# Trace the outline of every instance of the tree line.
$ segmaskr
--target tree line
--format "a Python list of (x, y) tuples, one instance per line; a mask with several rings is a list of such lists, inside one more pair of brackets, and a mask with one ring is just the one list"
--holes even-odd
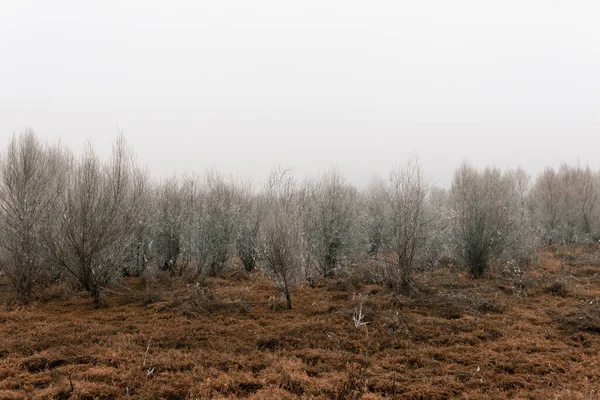
[(102, 161), (89, 144), (78, 158), (65, 146), (44, 143), (30, 130), (14, 136), (0, 157), (0, 270), (24, 302), (35, 298), (37, 287), (63, 281), (88, 292), (95, 302), (100, 302), (104, 288), (127, 275), (151, 275), (163, 270), (172, 276), (191, 280), (222, 273), (237, 259), (248, 272), (258, 268), (277, 284), (291, 309), (294, 289), (319, 277), (329, 278), (346, 275), (359, 268), (364, 280), (384, 284), (397, 291), (410, 290), (412, 272), (438, 266), (441, 260), (452, 259), (464, 266), (477, 279), (492, 266), (506, 263), (519, 267), (531, 260), (538, 246), (553, 243), (577, 243), (600, 239), (600, 173), (587, 167), (561, 165), (558, 169), (548, 168), (533, 180), (521, 169), (502, 171), (493, 167), (478, 169), (465, 162), (456, 169), (450, 189), (429, 186), (415, 158), (391, 170), (389, 177), (360, 190), (348, 182), (337, 168), (315, 177), (298, 180), (290, 169), (273, 169), (265, 184), (257, 186), (233, 176), (224, 176), (216, 171), (153, 182), (143, 167), (139, 166), (121, 134), (115, 141), (110, 159)]

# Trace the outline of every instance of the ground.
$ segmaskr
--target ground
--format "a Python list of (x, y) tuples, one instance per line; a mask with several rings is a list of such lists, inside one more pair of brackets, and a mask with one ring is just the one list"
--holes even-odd
[[(150, 282), (132, 278), (106, 292), (106, 308), (94, 308), (91, 299), (61, 287), (47, 289), (44, 300), (23, 305), (13, 301), (5, 281), (0, 288), (0, 398), (110, 399), (117, 398), (146, 399), (248, 398), (257, 399), (315, 398), (328, 399), (370, 399), (387, 398), (410, 399), (594, 399), (600, 386), (600, 250), (595, 246), (557, 247), (544, 250), (525, 270), (500, 266), (482, 279), (472, 280), (464, 271), (448, 263), (436, 270), (417, 274), (411, 295), (393, 295), (386, 287), (359, 284), (357, 279), (316, 280), (314, 287), (301, 287), (294, 295), (294, 310), (288, 311), (274, 286), (258, 272), (248, 273), (238, 270), (192, 285), (163, 278)], [(354, 316), (362, 309), (363, 317)]]

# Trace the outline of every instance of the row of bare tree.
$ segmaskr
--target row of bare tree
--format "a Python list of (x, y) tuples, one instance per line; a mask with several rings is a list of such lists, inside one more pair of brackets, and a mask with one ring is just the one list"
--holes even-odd
[(428, 186), (415, 159), (391, 171), (389, 178), (361, 191), (347, 182), (337, 169), (298, 183), (290, 170), (274, 169), (265, 185), (256, 189), (250, 183), (212, 171), (201, 176), (168, 179), (155, 185), (136, 163), (122, 136), (116, 138), (111, 159), (102, 162), (89, 145), (81, 157), (76, 157), (66, 148), (41, 142), (31, 130), (14, 137), (0, 160), (0, 269), (24, 300), (34, 298), (37, 285), (66, 280), (86, 291), (99, 303), (103, 289), (126, 274), (151, 274), (162, 268), (172, 275), (190, 278), (219, 274), (238, 259), (248, 271), (258, 268), (277, 283), (291, 309), (293, 288), (318, 276), (329, 278), (360, 268), (365, 278), (401, 290), (408, 290), (414, 270), (435, 266), (442, 257), (457, 259), (477, 278), (497, 261), (520, 263), (532, 257), (538, 244), (596, 239), (600, 231), (600, 174), (587, 168), (565, 166), (545, 170), (534, 182), (521, 170), (476, 169), (466, 163), (457, 168), (450, 190)]
[(0, 170), (0, 266), (19, 294), (26, 299), (32, 297), (35, 285), (42, 280), (70, 279), (89, 292), (95, 301), (99, 301), (102, 286), (116, 279), (127, 252), (144, 226), (147, 209), (148, 180), (144, 172), (137, 167), (122, 137), (117, 138), (110, 161), (102, 163), (89, 145), (81, 158), (76, 158), (66, 149), (41, 143), (33, 133), (29, 131), (12, 139), (1, 161)]

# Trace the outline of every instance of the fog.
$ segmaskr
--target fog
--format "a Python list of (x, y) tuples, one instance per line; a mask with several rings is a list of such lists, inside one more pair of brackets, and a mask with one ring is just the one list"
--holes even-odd
[(376, 176), (386, 177), (392, 165), (401, 164), (416, 153), (430, 181), (447, 187), (455, 168), (465, 159), (477, 166), (522, 167), (532, 174), (561, 162), (586, 164), (595, 169), (600, 167), (597, 150), (600, 121), (600, 6), (594, 1), (452, 1), (389, 2), (329, 1), (282, 2), (278, 1), (159, 2), (134, 0), (126, 2), (4, 1), (0, 17), (0, 145), (3, 149), (12, 135), (30, 127), (41, 137), (81, 150), (88, 139), (101, 154), (107, 156), (113, 139), (120, 130), (155, 178), (212, 168), (262, 181), (274, 165), (292, 166), (300, 177), (337, 166), (354, 184), (365, 185)]

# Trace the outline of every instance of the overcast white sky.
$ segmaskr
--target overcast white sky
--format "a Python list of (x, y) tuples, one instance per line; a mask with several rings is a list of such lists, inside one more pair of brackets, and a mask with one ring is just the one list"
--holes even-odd
[(44, 139), (63, 142), (79, 151), (88, 138), (101, 155), (107, 155), (112, 141), (120, 128), (143, 164), (147, 164), (154, 176), (163, 177), (211, 168), (263, 180), (273, 165), (293, 166), (300, 177), (337, 165), (353, 183), (365, 184), (375, 175), (386, 177), (393, 163), (401, 164), (416, 152), (430, 181), (446, 187), (456, 166), (465, 158), (478, 166), (491, 164), (504, 168), (521, 166), (533, 174), (564, 161), (600, 168), (600, 3), (596, 1), (459, 1), (356, 1), (340, 0), (266, 1), (262, 0), (216, 1), (44, 1), (4, 0), (0, 4), (0, 146), (5, 147), (11, 135), (31, 126)]

